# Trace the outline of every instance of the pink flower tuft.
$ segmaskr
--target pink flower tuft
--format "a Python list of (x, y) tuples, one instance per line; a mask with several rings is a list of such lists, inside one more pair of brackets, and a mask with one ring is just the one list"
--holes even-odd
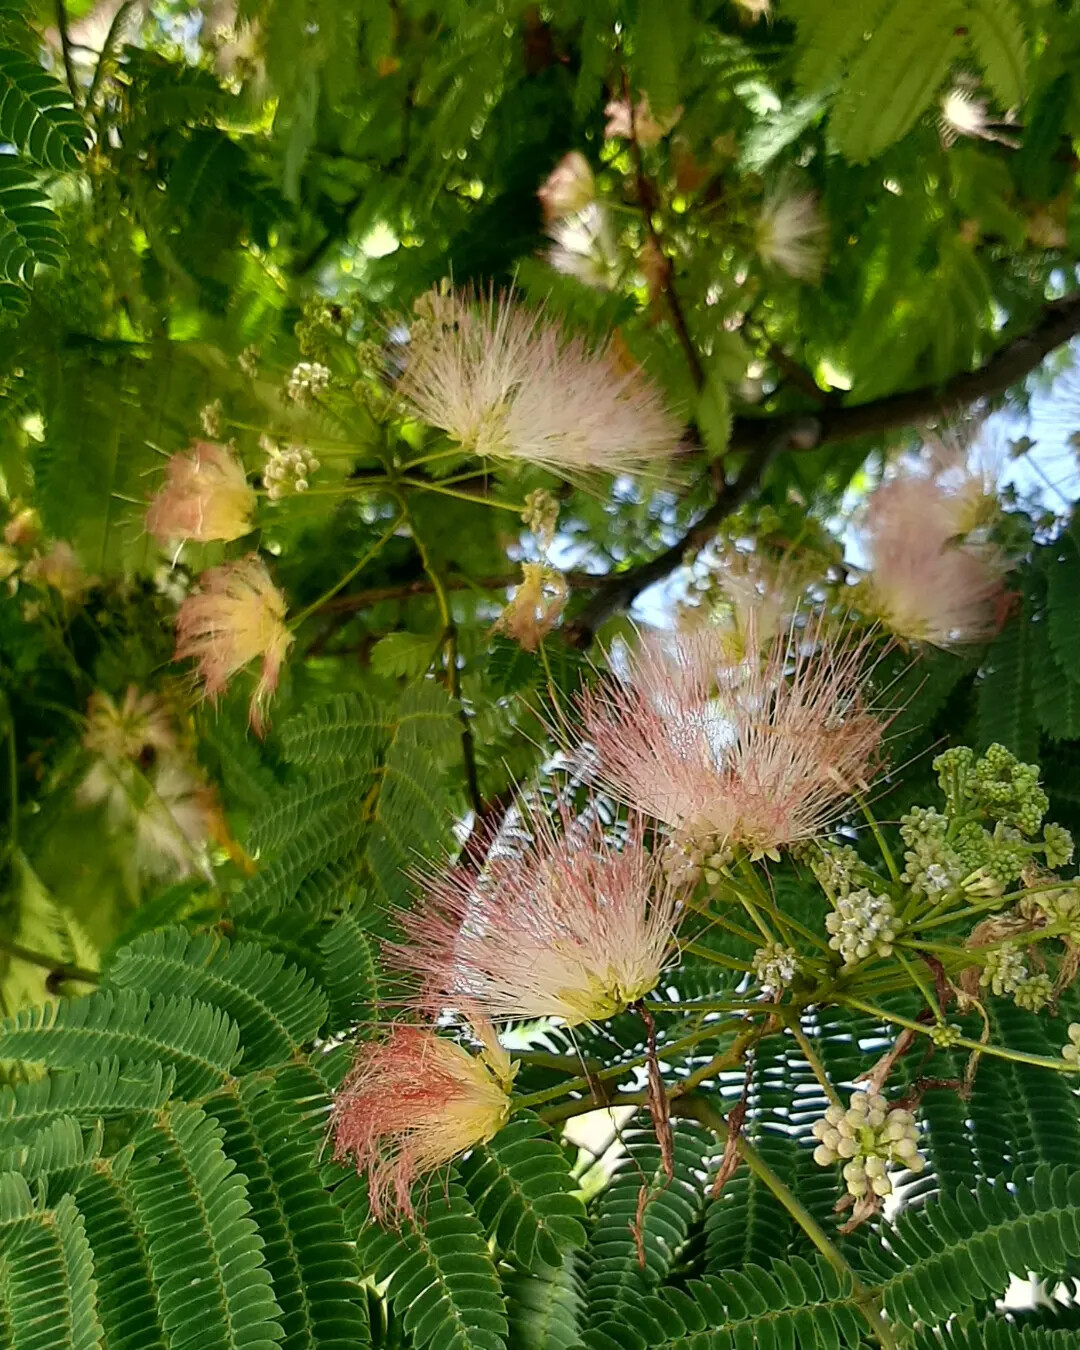
[(178, 453), (171, 456), (166, 467), (166, 481), (149, 506), (146, 517), (147, 528), (164, 548), (176, 540), (211, 541), (230, 541), (251, 532), (256, 494), (248, 483), (243, 466), (226, 447), (210, 442), (197, 442), (189, 453)]
[(370, 1210), (378, 1222), (395, 1222), (415, 1214), (411, 1194), (414, 1181), (495, 1135), (510, 1115), (508, 1090), (513, 1077), (508, 1057), (491, 1033), (483, 1035), (485, 1050), (474, 1056), (454, 1042), (426, 1030), (404, 1025), (394, 1028), (385, 1042), (362, 1044), (350, 1073), (335, 1098), (332, 1120), (337, 1160), (352, 1156), (359, 1172), (368, 1174)]
[(788, 630), (760, 648), (751, 641), (746, 659), (734, 660), (723, 631), (707, 629), (676, 636), (668, 647), (656, 636), (647, 637), (630, 659), (628, 677), (588, 690), (579, 701), (586, 733), (598, 756), (597, 777), (615, 796), (671, 826), (679, 843), (725, 855), (737, 847), (772, 856), (780, 848), (819, 833), (841, 812), (843, 799), (863, 786), (874, 764), (884, 726), (865, 709), (865, 647), (825, 635), (820, 623), (810, 631)]
[(254, 553), (240, 560), (210, 569), (201, 575), (198, 590), (183, 601), (178, 612), (175, 659), (195, 658), (206, 697), (216, 699), (225, 689), (233, 676), (256, 658), (261, 658), (261, 676), (251, 701), (250, 715), (253, 727), (260, 735), (264, 727), (265, 706), (278, 683), (281, 666), (293, 638), (285, 624), (286, 602), (281, 592), (275, 587), (264, 564)]
[(816, 194), (812, 192), (795, 192), (782, 185), (767, 196), (755, 226), (755, 247), (762, 260), (799, 280), (811, 282), (819, 279), (824, 265), (827, 243), (827, 230), (819, 208)]
[(409, 944), (390, 949), (390, 960), (400, 969), (422, 978), (419, 1004), (434, 1014), (450, 1006), (469, 1015), (474, 1008), (491, 1020), (558, 1017), (569, 1025), (612, 1017), (653, 989), (674, 949), (679, 913), (678, 896), (659, 859), (644, 848), (641, 818), (633, 817), (620, 849), (594, 812), (573, 822), (564, 815), (557, 827), (545, 815), (529, 816), (522, 822), (531, 840), (525, 849), (510, 849), (496, 838), (480, 873), (461, 863), (425, 878), (426, 896), (419, 909), (401, 919)]
[(864, 537), (870, 568), (861, 590), (861, 607), (899, 637), (943, 647), (992, 637), (999, 623), (1004, 563), (995, 546), (962, 533), (978, 513), (971, 480), (965, 478), (950, 489), (932, 477), (910, 475), (885, 481), (872, 495), (866, 509)]
[(678, 448), (682, 430), (663, 405), (659, 392), (637, 367), (620, 367), (611, 343), (594, 348), (505, 295), (482, 302), (466, 295), (441, 296), (434, 292), (425, 299), (411, 333), (408, 363), (398, 387), (419, 418), (443, 429), (466, 450), (479, 456), (536, 463), (557, 472), (632, 472), (658, 460), (669, 459)]
[(581, 211), (593, 201), (595, 194), (595, 183), (592, 171), (587, 159), (578, 151), (571, 151), (560, 160), (537, 193), (545, 218), (549, 223), (562, 217)]

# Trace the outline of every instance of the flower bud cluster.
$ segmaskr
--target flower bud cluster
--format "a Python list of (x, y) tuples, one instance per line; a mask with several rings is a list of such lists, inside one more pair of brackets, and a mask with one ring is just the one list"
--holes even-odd
[(767, 995), (776, 995), (789, 986), (801, 966), (797, 951), (780, 943), (768, 943), (759, 948), (755, 954), (752, 963), (753, 971), (762, 990)]
[(892, 902), (887, 895), (875, 895), (863, 888), (836, 899), (834, 912), (826, 916), (826, 927), (830, 935), (829, 946), (840, 953), (845, 964), (853, 964), (874, 954), (884, 957), (891, 955), (894, 941), (899, 930), (899, 922)]
[(1017, 1006), (1033, 1012), (1038, 1011), (1050, 1001), (1053, 991), (1051, 979), (1045, 972), (1036, 974), (1030, 972), (1021, 949), (1016, 943), (1006, 942), (986, 953), (980, 984), (984, 987), (989, 987), (993, 994), (999, 996), (1011, 994)]
[(854, 887), (860, 860), (854, 848), (847, 846), (822, 845), (818, 854), (810, 860), (810, 865), (816, 879), (830, 897), (846, 897)]
[(259, 441), (267, 456), (263, 469), (263, 477), (270, 500), (278, 500), (290, 493), (303, 493), (308, 489), (311, 476), (320, 468), (320, 462), (306, 447), (295, 445), (281, 446), (266, 436)]
[(1061, 1054), (1064, 1060), (1075, 1067), (1080, 1068), (1080, 1023), (1074, 1022), (1068, 1026), (1068, 1042), (1062, 1047)]
[(714, 841), (696, 839), (689, 835), (684, 837), (670, 839), (665, 846), (663, 855), (664, 867), (673, 885), (695, 886), (703, 877), (709, 885), (715, 885), (721, 880), (721, 870), (730, 860), (730, 854), (714, 851)]
[(956, 851), (946, 840), (949, 818), (932, 808), (916, 807), (900, 818), (900, 834), (907, 847), (904, 856), (905, 868), (900, 878), (917, 894), (933, 897), (956, 886), (969, 869), (964, 866)]
[(914, 1116), (907, 1110), (889, 1107), (885, 1098), (877, 1093), (857, 1091), (851, 1095), (848, 1110), (835, 1103), (828, 1108), (823, 1119), (815, 1122), (812, 1133), (820, 1141), (813, 1154), (814, 1161), (825, 1168), (843, 1159), (843, 1174), (848, 1192), (857, 1199), (872, 1195), (883, 1198), (892, 1192), (892, 1184), (888, 1174), (888, 1164), (900, 1165), (914, 1172), (922, 1172), (926, 1162), (918, 1150), (918, 1128)]
[(330, 383), (331, 373), (327, 367), (317, 362), (299, 362), (292, 370), (286, 388), (286, 394), (289, 400), (303, 406), (309, 406), (317, 395), (326, 390)]
[[(1041, 917), (1055, 925), (1067, 925), (1065, 936), (1080, 946), (1080, 893), (1070, 887), (1058, 890), (1038, 891), (1030, 897), (1030, 902)], [(1025, 912), (1023, 905), (1020, 912)]]

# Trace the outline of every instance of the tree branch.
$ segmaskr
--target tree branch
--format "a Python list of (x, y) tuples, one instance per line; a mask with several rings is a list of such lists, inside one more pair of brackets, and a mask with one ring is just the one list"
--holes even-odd
[[(369, 588), (334, 597), (320, 606), (317, 612), (322, 614), (348, 613), (365, 609), (383, 601), (406, 599), (416, 596), (434, 593), (435, 588), (429, 577), (423, 576), (404, 583)], [(510, 573), (502, 573), (475, 578), (462, 576), (446, 578), (441, 584), (446, 591), (472, 590), (479, 591), (503, 589), (521, 584), (521, 569)], [(607, 581), (606, 574), (572, 571), (562, 575), (570, 589), (596, 589)]]
[(55, 6), (57, 23), (60, 39), (66, 78), (73, 105), (77, 110), (80, 106), (79, 91), (72, 58), (72, 49), (64, 0), (56, 0)]
[(573, 646), (588, 647), (600, 625), (613, 614), (628, 606), (641, 592), (680, 566), (687, 552), (703, 548), (726, 517), (739, 508), (757, 488), (768, 465), (783, 449), (808, 450), (874, 435), (952, 413), (1003, 394), (1037, 368), (1045, 357), (1080, 333), (1080, 294), (1046, 304), (1037, 323), (1026, 333), (1014, 338), (974, 371), (960, 373), (939, 386), (925, 386), (862, 404), (820, 407), (805, 415), (782, 414), (735, 417), (729, 449), (748, 455), (736, 480), (723, 485), (711, 506), (675, 544), (651, 560), (609, 577), (579, 614), (564, 629), (564, 636)]

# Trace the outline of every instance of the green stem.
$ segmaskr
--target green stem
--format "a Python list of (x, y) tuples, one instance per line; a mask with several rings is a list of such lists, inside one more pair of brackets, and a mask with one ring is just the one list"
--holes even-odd
[(520, 517), (525, 508), (520, 504), (510, 503), (477, 494), (468, 493), (454, 488), (444, 487), (432, 481), (403, 477), (398, 480), (401, 484), (420, 490), (448, 496), (464, 501), (492, 508), (511, 511)]
[(944, 1018), (939, 1003), (932, 989), (924, 981), (921, 971), (910, 962), (898, 945), (895, 949), (895, 955), (909, 977), (919, 990), (928, 1006), (934, 1014), (939, 1023), (944, 1023)]
[(852, 793), (853, 798), (858, 805), (871, 830), (885, 864), (894, 883), (900, 884), (900, 873), (892, 853), (887, 844), (877, 822), (864, 798), (858, 793)]
[(829, 1079), (824, 1066), (812, 1045), (801, 1024), (800, 1018), (796, 1014), (788, 1025), (805, 1059), (830, 1101), (843, 1109), (843, 1103)]
[[(1027, 1064), (1069, 1074), (1076, 1074), (1080, 1069), (1062, 1060), (1033, 1054), (977, 1041), (960, 1035), (953, 1044), (980, 1054), (986, 1054), (1009, 1061)], [(849, 1006), (891, 1024), (903, 1027), (930, 1037), (934, 1028), (893, 1012), (888, 1012), (872, 1004), (850, 996), (839, 995), (836, 1000), (838, 1004)]]
[(395, 519), (390, 526), (369, 550), (332, 586), (290, 620), (289, 628), (294, 631), (308, 618), (349, 583), (381, 550), (401, 525), (405, 518), (403, 513)]
[(75, 965), (69, 964), (49, 955), (29, 949), (15, 942), (0, 938), (0, 950), (15, 958), (47, 970), (61, 979), (76, 980), (86, 983), (95, 984), (101, 979), (98, 973)]
[(9, 838), (7, 842), (5, 852), (14, 854), (17, 849), (18, 843), (19, 811), (18, 766), (15, 723), (12, 717), (8, 738), (8, 754), (10, 783)]
[(751, 963), (738, 960), (715, 952), (694, 942), (681, 942), (680, 949), (707, 961), (735, 971), (746, 972), (753, 968)]

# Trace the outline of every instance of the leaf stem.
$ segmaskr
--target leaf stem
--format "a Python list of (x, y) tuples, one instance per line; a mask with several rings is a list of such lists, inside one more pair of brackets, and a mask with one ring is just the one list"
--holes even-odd
[(348, 584), (381, 550), (402, 524), (406, 516), (400, 514), (370, 549), (332, 586), (324, 592), (289, 621), (289, 628), (295, 631), (304, 621)]

